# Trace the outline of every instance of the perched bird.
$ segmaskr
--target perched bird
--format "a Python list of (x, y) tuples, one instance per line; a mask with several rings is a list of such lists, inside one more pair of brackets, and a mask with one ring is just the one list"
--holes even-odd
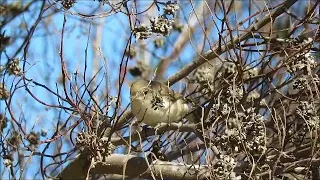
[(164, 84), (155, 81), (137, 80), (131, 85), (130, 92), (131, 106), (132, 112), (136, 117), (139, 122), (143, 122), (149, 126), (156, 127), (160, 123), (170, 123), (177, 122), (183, 118), (189, 111), (190, 109), (186, 101), (182, 95), (174, 92), (169, 87)]

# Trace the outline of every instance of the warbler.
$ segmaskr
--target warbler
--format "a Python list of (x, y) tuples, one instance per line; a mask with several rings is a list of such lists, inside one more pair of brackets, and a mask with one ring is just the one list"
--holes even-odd
[(162, 83), (154, 81), (141, 80), (137, 80), (131, 85), (130, 92), (131, 108), (132, 112), (135, 116), (139, 122), (142, 122), (150, 126), (155, 127), (160, 123), (170, 123), (177, 122), (183, 118), (191, 110), (187, 102), (183, 95), (176, 93), (172, 90), (166, 85)]

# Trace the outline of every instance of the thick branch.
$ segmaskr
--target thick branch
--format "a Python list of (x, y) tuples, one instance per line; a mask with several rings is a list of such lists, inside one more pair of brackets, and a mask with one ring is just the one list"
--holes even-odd
[(276, 16), (277, 17), (286, 11), (294, 4), (299, 0), (287, 0), (283, 5), (278, 8), (272, 13), (271, 12), (270, 16), (266, 16), (260, 20), (256, 23), (252, 24), (246, 31), (246, 33), (245, 33), (231, 41), (225, 45), (219, 47), (219, 44), (215, 46), (212, 50), (207, 51), (207, 52), (200, 56), (194, 61), (188, 65), (183, 68), (173, 76), (168, 79), (169, 84), (171, 85), (177, 82), (188, 75), (190, 73), (195, 69), (201, 65), (209, 60), (216, 58), (225, 52), (230, 49), (236, 44), (245, 40), (246, 40), (252, 36), (253, 32), (257, 31), (258, 30), (270, 22), (275, 20)]
[[(90, 173), (99, 174), (114, 174), (123, 175), (126, 177), (132, 177), (149, 178), (153, 177), (156, 179), (187, 179), (203, 179), (209, 177), (209, 170), (208, 166), (200, 165), (186, 165), (182, 163), (175, 163), (160, 161), (155, 161), (149, 164), (145, 159), (145, 158), (132, 155), (114, 154), (106, 158), (106, 161), (97, 163), (91, 170)], [(84, 179), (87, 172), (83, 169), (70, 169), (66, 168), (61, 174), (60, 179)], [(79, 158), (74, 161), (70, 164), (74, 164), (78, 163), (83, 165)]]

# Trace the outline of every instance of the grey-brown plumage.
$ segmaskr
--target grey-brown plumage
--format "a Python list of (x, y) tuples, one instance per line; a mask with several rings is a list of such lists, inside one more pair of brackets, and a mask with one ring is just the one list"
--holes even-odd
[(168, 123), (177, 122), (183, 118), (189, 110), (188, 105), (182, 95), (174, 92), (167, 86), (159, 82), (142, 80), (136, 80), (131, 86), (130, 90), (131, 108), (134, 115), (135, 115), (139, 122), (143, 122), (148, 125), (155, 127), (159, 123)]

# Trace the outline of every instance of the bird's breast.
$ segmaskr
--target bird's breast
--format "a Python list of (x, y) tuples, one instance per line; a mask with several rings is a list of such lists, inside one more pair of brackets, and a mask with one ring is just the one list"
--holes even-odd
[(170, 99), (163, 97), (161, 104), (161, 106), (157, 106), (157, 109), (153, 106), (151, 101), (152, 97), (148, 97), (148, 95), (143, 97), (141, 96), (134, 98), (131, 99), (132, 106), (132, 113), (135, 115), (139, 122), (143, 122), (153, 127), (160, 123), (169, 123), (176, 122), (183, 118), (188, 111), (188, 106), (184, 101), (180, 100), (174, 101), (170, 101)]

